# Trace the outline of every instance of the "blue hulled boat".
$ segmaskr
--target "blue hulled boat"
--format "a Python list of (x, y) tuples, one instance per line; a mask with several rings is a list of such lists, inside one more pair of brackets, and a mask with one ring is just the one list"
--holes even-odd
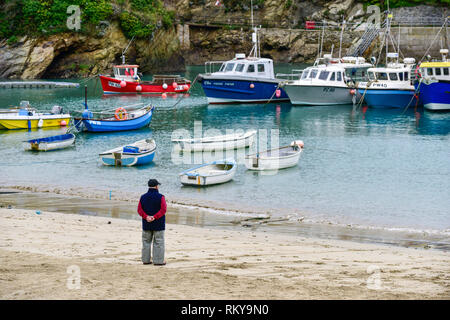
[[(209, 61), (205, 63), (205, 73), (198, 76), (199, 81), (201, 84), (209, 104), (250, 103), (257, 103), (271, 101), (290, 101), (285, 91), (278, 85), (284, 80), (275, 78), (274, 72), (273, 59), (260, 58), (260, 52), (258, 34), (258, 28), (254, 27), (252, 37), (253, 47), (248, 57), (241, 53), (236, 54), (234, 59), (227, 61)], [(214, 65), (221, 64), (220, 69), (213, 73)]]
[(154, 107), (149, 105), (142, 108), (134, 110), (126, 110), (126, 108), (117, 108), (113, 116), (99, 119), (94, 118), (94, 114), (87, 107), (80, 118), (75, 118), (74, 125), (79, 131), (98, 132), (109, 132), (120, 131), (135, 130), (149, 125), (150, 124)]
[(415, 82), (415, 86), (423, 103), (424, 107), (429, 110), (438, 111), (450, 110), (450, 60), (447, 59), (448, 49), (441, 49), (442, 61), (434, 62), (424, 62), (420, 64), (420, 68), (419, 79)]
[(104, 152), (99, 155), (101, 160), (104, 165), (113, 166), (127, 166), (142, 165), (147, 164), (153, 161), (156, 149), (156, 142), (152, 139), (144, 139), (128, 145), (109, 150)]

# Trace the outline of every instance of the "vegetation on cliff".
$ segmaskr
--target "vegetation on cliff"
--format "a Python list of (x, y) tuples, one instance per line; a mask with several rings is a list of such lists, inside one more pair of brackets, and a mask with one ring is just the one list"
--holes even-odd
[(0, 0), (0, 39), (8, 39), (11, 43), (20, 36), (25, 35), (37, 36), (46, 35), (69, 31), (66, 24), (68, 16), (67, 9), (70, 5), (78, 5), (81, 10), (81, 28), (78, 32), (92, 33), (101, 21), (109, 21), (119, 18), (121, 27), (126, 36), (140, 38), (150, 36), (154, 30), (160, 27), (168, 27), (172, 25), (175, 14), (165, 9), (162, 0), (117, 0), (113, 1), (101, 0)]

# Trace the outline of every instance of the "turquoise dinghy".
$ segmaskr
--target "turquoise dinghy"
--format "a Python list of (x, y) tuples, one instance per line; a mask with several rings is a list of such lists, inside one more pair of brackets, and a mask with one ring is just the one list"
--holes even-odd
[(152, 139), (144, 139), (131, 144), (115, 148), (104, 152), (99, 155), (101, 160), (104, 165), (113, 166), (130, 166), (147, 164), (153, 161), (156, 149), (156, 142)]

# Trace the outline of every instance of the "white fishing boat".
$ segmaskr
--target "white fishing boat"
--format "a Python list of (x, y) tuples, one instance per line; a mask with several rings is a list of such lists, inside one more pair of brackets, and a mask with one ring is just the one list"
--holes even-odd
[(250, 130), (244, 133), (238, 133), (225, 135), (215, 136), (193, 139), (172, 139), (172, 142), (175, 143), (175, 150), (178, 150), (182, 152), (199, 152), (219, 150), (228, 150), (244, 148), (251, 146), (254, 142), (256, 136), (257, 130)]
[(226, 160), (220, 160), (214, 161), (210, 163), (201, 165), (187, 170), (179, 174), (181, 183), (185, 185), (194, 185), (203, 186), (219, 184), (227, 182), (233, 179), (236, 172), (237, 166), (236, 161), (233, 159), (229, 160), (225, 159)]
[(285, 146), (278, 148), (269, 150), (246, 156), (245, 159), (245, 164), (248, 170), (276, 170), (295, 166), (298, 162), (304, 145), (303, 141), (298, 140), (296, 141), (292, 141), (290, 145)]
[(57, 150), (73, 146), (75, 141), (75, 135), (71, 133), (66, 134), (48, 137), (36, 139), (32, 139), (24, 142), (24, 149), (28, 151), (48, 151)]
[(147, 164), (153, 161), (156, 149), (156, 142), (152, 139), (144, 139), (127, 145), (123, 146), (112, 149), (104, 152), (99, 155), (101, 160), (104, 165), (115, 166), (127, 166), (140, 165)]
[(354, 96), (356, 92), (355, 87), (355, 83), (366, 76), (366, 70), (374, 65), (366, 63), (364, 58), (360, 57), (345, 57), (341, 59), (333, 58), (329, 55), (325, 55), (325, 58), (318, 59), (314, 65), (301, 71), (300, 79), (288, 81), (282, 84), (290, 99), (292, 104), (299, 105), (328, 105), (351, 104)]

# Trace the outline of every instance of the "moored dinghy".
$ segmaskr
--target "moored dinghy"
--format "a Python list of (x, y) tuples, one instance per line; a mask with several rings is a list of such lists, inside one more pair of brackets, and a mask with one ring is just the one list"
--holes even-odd
[(237, 166), (236, 161), (233, 159), (229, 160), (219, 160), (215, 161), (192, 168), (180, 173), (180, 179), (182, 184), (187, 185), (195, 185), (202, 186), (218, 184), (224, 183), (232, 180), (236, 172)]
[(300, 139), (296, 141), (292, 141), (290, 145), (257, 153), (252, 155), (247, 155), (245, 158), (245, 164), (248, 170), (274, 170), (286, 168), (294, 166), (298, 163), (304, 144)]
[(153, 161), (156, 149), (156, 142), (152, 139), (144, 139), (131, 144), (115, 148), (104, 152), (99, 155), (101, 160), (104, 165), (115, 166), (127, 166), (140, 165), (147, 164)]
[(225, 150), (245, 148), (253, 144), (256, 134), (256, 130), (251, 130), (244, 133), (240, 133), (225, 135), (207, 137), (195, 139), (172, 139), (172, 142), (176, 144), (175, 148), (183, 152), (197, 152), (219, 150)]
[(32, 139), (24, 142), (24, 149), (28, 151), (48, 151), (61, 149), (69, 147), (73, 145), (75, 141), (75, 135), (71, 133), (66, 134), (48, 137), (36, 139)]

